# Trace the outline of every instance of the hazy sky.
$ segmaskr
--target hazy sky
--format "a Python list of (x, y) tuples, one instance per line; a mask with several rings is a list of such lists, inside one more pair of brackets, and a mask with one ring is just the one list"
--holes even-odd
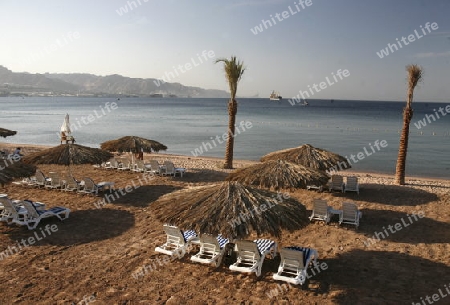
[[(238, 96), (268, 96), (273, 88), (287, 99), (329, 78), (320, 92), (315, 91), (311, 98), (390, 100), (404, 100), (406, 92), (406, 78), (405, 65), (414, 63), (424, 67), (424, 81), (416, 90), (415, 99), (423, 101), (450, 101), (450, 0), (311, 0), (309, 5), (290, 0), (253, 0), (231, 1), (202, 0), (190, 1), (156, 0), (76, 0), (0, 0), (0, 60), (0, 64), (15, 72), (26, 71), (34, 73), (57, 72), (65, 73), (82, 72), (104, 75), (114, 74), (142, 78), (160, 78), (171, 71), (174, 76), (168, 81), (206, 88), (228, 90), (221, 65), (214, 63), (215, 58), (235, 56), (244, 61), (247, 69), (238, 88)], [(333, 82), (333, 75), (340, 69), (348, 71), (348, 76)], [(388, 47), (389, 42), (392, 48), (380, 59), (380, 50)], [(199, 59), (203, 51), (213, 51), (214, 57), (206, 55)], [(263, 30), (255, 34), (257, 25)], [(435, 22), (435, 30), (429, 26)]]

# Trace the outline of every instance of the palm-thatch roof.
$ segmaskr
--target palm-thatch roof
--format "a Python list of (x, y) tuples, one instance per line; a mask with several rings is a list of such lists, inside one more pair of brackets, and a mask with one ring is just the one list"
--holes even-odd
[(1, 167), (0, 168), (0, 184), (3, 185), (10, 182), (16, 178), (31, 177), (36, 171), (36, 166), (29, 164), (25, 164), (20, 161), (14, 162), (11, 160), (2, 160), (0, 163)]
[(259, 235), (266, 234), (279, 237), (282, 229), (291, 230), (300, 229), (308, 223), (305, 207), (294, 199), (283, 197), (284, 195), (243, 185), (238, 182), (224, 182), (215, 184), (177, 191), (163, 196), (151, 205), (152, 210), (157, 218), (166, 223), (176, 225), (185, 230), (192, 229), (200, 233), (221, 234), (229, 238), (244, 238), (253, 232)]
[(328, 170), (338, 165), (338, 170), (342, 170), (351, 168), (350, 164), (345, 157), (325, 150), (320, 148), (316, 148), (309, 144), (305, 144), (298, 147), (272, 152), (262, 157), (259, 161), (265, 162), (271, 160), (277, 160), (279, 159), (291, 162), (322, 171)]
[(126, 136), (115, 140), (111, 140), (101, 143), (101, 148), (108, 151), (125, 152), (132, 152), (137, 153), (141, 151), (149, 153), (153, 151), (157, 152), (161, 150), (166, 150), (167, 146), (156, 141), (143, 138), (135, 136)]
[(110, 159), (113, 155), (109, 152), (96, 148), (92, 148), (76, 144), (61, 144), (61, 145), (24, 156), (24, 162), (31, 164), (58, 164), (62, 165), (79, 164), (100, 164)]
[(0, 136), (6, 138), (8, 136), (12, 136), (16, 134), (17, 132), (18, 131), (7, 130), (9, 129), (0, 128)]
[(282, 160), (271, 160), (266, 162), (240, 169), (235, 172), (230, 174), (226, 179), (228, 181), (237, 181), (244, 184), (257, 186), (277, 190), (281, 189), (304, 188), (308, 185), (313, 185), (320, 186), (326, 184), (329, 178), (325, 173), (320, 171), (290, 162)]

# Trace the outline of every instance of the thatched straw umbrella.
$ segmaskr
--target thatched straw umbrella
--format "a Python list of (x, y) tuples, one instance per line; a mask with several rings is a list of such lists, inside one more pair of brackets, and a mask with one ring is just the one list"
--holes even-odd
[(288, 161), (318, 170), (324, 171), (329, 170), (337, 166), (336, 170), (342, 170), (351, 168), (351, 166), (345, 157), (319, 148), (316, 148), (309, 144), (307, 144), (297, 147), (273, 152), (266, 155), (261, 158), (261, 162), (265, 162), (271, 160), (277, 160), (279, 159)]
[(3, 185), (10, 182), (16, 178), (30, 177), (35, 174), (36, 168), (34, 165), (29, 164), (25, 164), (20, 161), (15, 162), (7, 160), (3, 160), (0, 163), (0, 183), (3, 187)]
[(110, 159), (113, 155), (109, 152), (96, 148), (92, 148), (76, 144), (64, 144), (28, 155), (23, 158), (25, 163), (32, 164), (55, 164), (66, 165), (68, 166), (72, 164), (100, 164)]
[(221, 183), (182, 190), (165, 195), (152, 204), (151, 208), (157, 218), (165, 223), (177, 225), (182, 229), (193, 229), (200, 233), (221, 234), (229, 238), (245, 238), (254, 231), (258, 235), (266, 234), (279, 237), (282, 229), (292, 230), (299, 229), (308, 223), (305, 207), (295, 200), (284, 195), (243, 185), (237, 182), (223, 182)]
[(138, 153), (142, 151), (149, 153), (153, 151), (157, 152), (161, 150), (166, 150), (168, 147), (156, 141), (143, 138), (135, 136), (126, 136), (121, 138), (114, 140), (107, 141), (101, 144), (101, 148), (108, 151), (125, 152), (130, 152)]
[(237, 181), (249, 185), (253, 185), (277, 190), (280, 189), (305, 188), (309, 185), (313, 185), (320, 186), (326, 184), (329, 178), (324, 172), (318, 171), (307, 167), (282, 160), (271, 160), (266, 162), (240, 169), (235, 172), (230, 174), (226, 179), (228, 181)]
[(18, 131), (7, 130), (9, 129), (0, 128), (0, 136), (6, 138), (8, 136), (12, 136), (16, 134), (17, 132)]

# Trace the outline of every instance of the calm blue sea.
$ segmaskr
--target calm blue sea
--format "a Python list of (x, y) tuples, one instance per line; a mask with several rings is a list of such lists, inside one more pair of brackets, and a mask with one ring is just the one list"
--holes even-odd
[[(196, 148), (203, 147), (203, 156), (224, 157), (225, 145), (212, 140), (226, 132), (228, 119), (227, 108), (227, 99), (141, 98), (81, 98), (65, 97), (41, 98), (1, 97), (0, 102), (0, 127), (17, 130), (18, 135), (0, 140), (5, 142), (55, 145), (59, 144), (58, 133), (66, 112), (70, 114), (71, 124), (75, 125), (73, 134), (79, 144), (96, 147), (105, 141), (127, 135), (135, 135), (159, 141), (168, 146), (167, 153), (191, 155)], [(363, 153), (363, 159), (354, 164), (353, 170), (393, 174), (395, 170), (404, 102), (394, 102), (309, 100), (310, 106), (291, 106), (288, 101), (274, 102), (267, 99), (243, 99), (239, 100), (237, 122), (251, 122), (252, 126), (235, 137), (234, 158), (257, 160), (263, 155), (276, 150), (298, 146), (306, 143), (347, 156)], [(414, 123), (437, 111), (439, 107), (447, 107), (446, 103), (415, 103), (407, 160), (407, 175), (443, 178), (448, 178), (450, 173), (450, 115), (437, 117), (418, 130)], [(387, 146), (374, 153), (370, 147), (377, 140), (387, 142)], [(107, 110), (106, 105), (109, 101), (117, 103), (117, 110)], [(367, 156), (364, 149), (372, 154)]]

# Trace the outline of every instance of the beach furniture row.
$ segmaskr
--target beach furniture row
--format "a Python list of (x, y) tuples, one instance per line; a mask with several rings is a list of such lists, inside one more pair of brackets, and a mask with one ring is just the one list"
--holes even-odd
[(123, 171), (130, 171), (144, 173), (150, 173), (155, 175), (168, 176), (174, 176), (179, 175), (181, 178), (186, 172), (186, 168), (176, 167), (172, 161), (165, 160), (162, 165), (156, 160), (151, 160), (147, 162), (143, 160), (136, 160), (132, 163), (129, 159), (123, 158), (113, 158), (99, 166), (104, 169), (109, 169)]
[(204, 264), (211, 264), (217, 267), (221, 265), (223, 258), (231, 252), (235, 251), (237, 255), (236, 261), (229, 266), (230, 270), (239, 272), (250, 273), (255, 273), (258, 278), (260, 276), (264, 260), (267, 257), (271, 259), (275, 258), (277, 254), (280, 254), (281, 260), (277, 272), (273, 274), (273, 279), (283, 281), (297, 285), (302, 285), (306, 282), (307, 276), (307, 269), (310, 264), (317, 265), (318, 253), (315, 249), (304, 247), (290, 246), (292, 247), (284, 247), (278, 251), (276, 242), (270, 239), (238, 240), (232, 241), (220, 235), (214, 236), (207, 234), (201, 234), (199, 237), (196, 232), (191, 230), (185, 231), (180, 230), (177, 226), (164, 225), (163, 229), (167, 237), (166, 242), (162, 245), (155, 248), (155, 251), (164, 254), (178, 258), (184, 257), (191, 249), (194, 244), (199, 245), (199, 251), (190, 257), (191, 261)]
[(5, 194), (0, 194), (0, 221), (5, 222), (8, 224), (16, 224), (20, 226), (27, 226), (30, 231), (36, 228), (42, 219), (52, 217), (56, 217), (62, 221), (69, 218), (70, 209), (58, 206), (47, 209), (46, 208), (44, 203), (37, 202), (33, 202), (29, 200), (12, 200)]
[[(343, 193), (353, 191), (351, 192), (356, 192), (359, 196), (359, 185), (358, 178), (355, 176), (350, 176), (346, 177), (346, 181), (344, 183), (344, 177), (340, 175), (332, 175), (330, 179), (330, 180), (325, 187), (328, 191), (332, 192), (335, 191), (339, 191)], [(308, 185), (307, 188), (309, 190), (317, 190), (321, 192), (323, 191), (324, 187), (322, 186), (312, 185)]]
[(313, 210), (311, 216), (309, 217), (310, 221), (315, 220), (323, 221), (327, 224), (329, 223), (333, 215), (339, 215), (339, 225), (344, 224), (349, 224), (354, 225), (358, 228), (360, 220), (362, 217), (362, 212), (358, 210), (358, 208), (356, 204), (352, 202), (343, 202), (341, 211), (333, 208), (334, 207), (329, 206), (326, 200), (318, 199), (313, 199)]
[(100, 192), (109, 189), (111, 192), (114, 188), (114, 182), (103, 181), (96, 184), (92, 179), (88, 177), (84, 177), (82, 181), (77, 180), (70, 174), (64, 177), (64, 180), (57, 172), (49, 172), (49, 175), (47, 177), (41, 170), (37, 170), (35, 176), (30, 178), (26, 178), (22, 180), (21, 184), (24, 185), (38, 188), (43, 187), (49, 189), (54, 189), (63, 191), (76, 192), (82, 194), (89, 194), (96, 195)]

